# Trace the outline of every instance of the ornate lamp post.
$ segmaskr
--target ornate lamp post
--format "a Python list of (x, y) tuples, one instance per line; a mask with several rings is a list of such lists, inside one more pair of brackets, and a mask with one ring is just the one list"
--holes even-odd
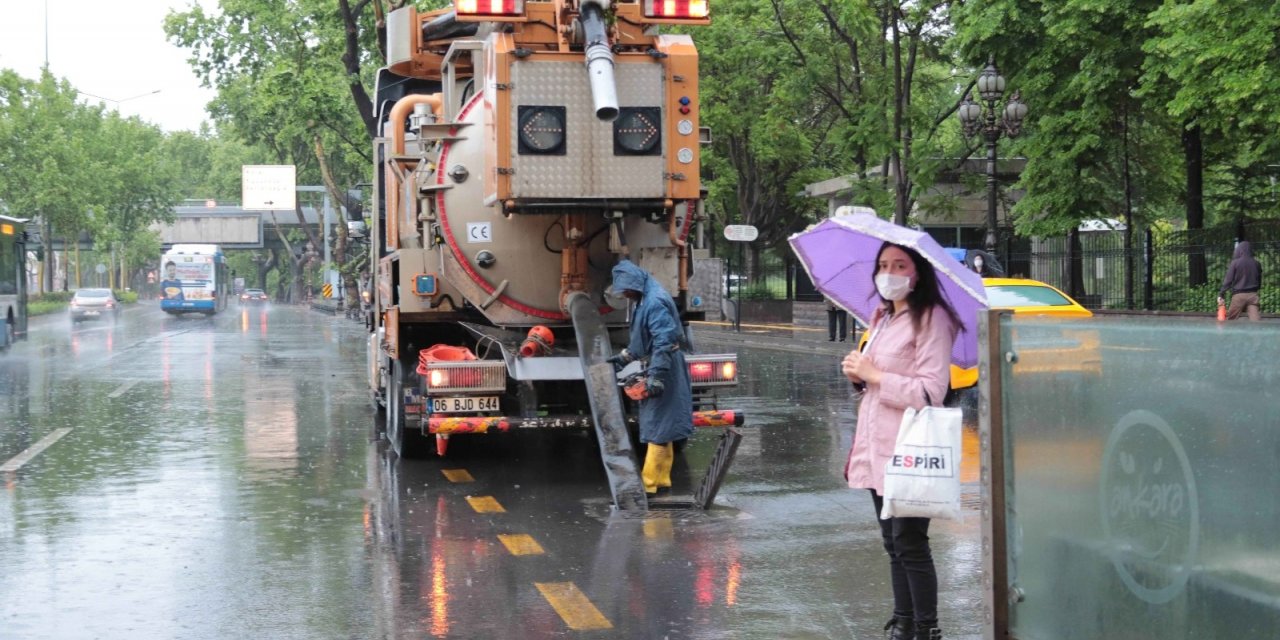
[(994, 254), (996, 246), (996, 219), (997, 185), (996, 180), (997, 142), (1002, 135), (1012, 138), (1020, 134), (1028, 109), (1020, 99), (1020, 93), (1015, 91), (1009, 98), (1001, 110), (999, 103), (1006, 89), (1006, 82), (994, 63), (994, 58), (990, 58), (987, 65), (977, 79), (976, 87), (981, 103), (973, 101), (971, 93), (965, 96), (958, 109), (958, 113), (965, 135), (970, 137), (981, 133), (985, 139), (987, 147), (987, 170), (988, 204), (984, 244), (987, 252)]

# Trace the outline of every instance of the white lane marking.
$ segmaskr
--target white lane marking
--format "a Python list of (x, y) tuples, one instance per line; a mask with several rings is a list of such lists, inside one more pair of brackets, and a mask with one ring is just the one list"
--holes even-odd
[(16, 471), (37, 455), (66, 435), (72, 430), (69, 428), (60, 428), (46, 436), (36, 443), (2, 465), (0, 465), (0, 472), (12, 472)]
[(138, 384), (139, 384), (140, 380), (135, 380), (124, 384), (108, 395), (108, 398), (113, 399), (118, 398)]

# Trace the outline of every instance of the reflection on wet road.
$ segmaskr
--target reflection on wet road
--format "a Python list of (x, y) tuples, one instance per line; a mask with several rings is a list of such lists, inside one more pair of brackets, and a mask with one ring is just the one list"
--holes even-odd
[[(0, 637), (313, 638), (875, 638), (891, 612), (886, 563), (868, 496), (842, 487), (840, 472), (852, 436), (852, 400), (836, 375), (836, 360), (751, 350), (741, 353), (744, 383), (729, 403), (748, 412), (751, 422), (716, 508), (708, 513), (668, 512), (637, 518), (612, 513), (595, 443), (587, 433), (533, 433), (453, 438), (446, 460), (396, 460), (379, 445), (364, 390), (364, 328), (348, 321), (289, 307), (234, 308), (214, 318), (170, 318), (146, 304), (128, 310), (116, 325), (68, 326), (64, 319), (35, 321), (31, 338), (0, 358), (0, 465), (57, 433), (62, 435), (0, 478)], [(970, 510), (962, 522), (935, 522), (933, 533), (948, 637), (977, 637), (981, 615), (977, 513)], [(689, 492), (709, 463), (716, 433), (704, 429), (676, 461), (676, 493)]]

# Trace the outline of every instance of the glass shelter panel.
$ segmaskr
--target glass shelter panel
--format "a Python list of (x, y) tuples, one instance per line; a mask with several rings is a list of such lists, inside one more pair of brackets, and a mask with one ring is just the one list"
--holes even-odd
[(1217, 323), (1212, 320), (1139, 317), (1075, 320), (1025, 319), (1005, 315), (1000, 322), (1001, 409), (1003, 413), (1010, 635), (1021, 640), (1280, 638), (1280, 323)]

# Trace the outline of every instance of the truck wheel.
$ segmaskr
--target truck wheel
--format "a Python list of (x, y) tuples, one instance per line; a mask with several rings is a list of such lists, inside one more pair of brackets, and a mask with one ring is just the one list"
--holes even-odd
[(416, 458), (425, 456), (432, 449), (427, 445), (435, 443), (415, 431), (407, 430), (404, 407), (404, 385), (407, 380), (403, 364), (398, 360), (393, 360), (391, 373), (387, 388), (386, 411), (386, 434), (392, 449), (400, 458)]
[(400, 379), (402, 371), (402, 364), (397, 360), (393, 360), (391, 364), (391, 371), (386, 390), (386, 434), (391, 448), (398, 456), (402, 456), (404, 429), (403, 394)]

